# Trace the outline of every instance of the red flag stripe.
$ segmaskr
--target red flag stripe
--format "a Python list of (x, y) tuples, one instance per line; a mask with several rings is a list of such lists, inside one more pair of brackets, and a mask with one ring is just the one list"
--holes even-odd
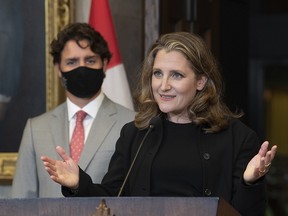
[(99, 31), (104, 38), (107, 42), (110, 50), (112, 54), (112, 57), (107, 68), (108, 69), (122, 63), (122, 62), (119, 51), (114, 28), (112, 17), (108, 0), (92, 0), (91, 3), (90, 11), (89, 24), (94, 27), (95, 30)]

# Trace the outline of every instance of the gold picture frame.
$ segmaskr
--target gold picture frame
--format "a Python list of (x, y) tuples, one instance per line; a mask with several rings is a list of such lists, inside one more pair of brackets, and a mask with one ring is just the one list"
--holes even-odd
[(49, 47), (50, 43), (56, 36), (59, 31), (66, 25), (74, 21), (74, 0), (45, 0), (45, 31), (46, 41), (45, 39), (46, 45), (46, 110), (48, 111), (50, 110), (65, 100), (64, 90), (61, 86), (61, 84), (57, 73), (54, 72), (54, 67), (51, 56), (49, 53)]
[(18, 153), (0, 153), (0, 184), (4, 185), (8, 185), (12, 183), (13, 178), (15, 169), (16, 161), (17, 161)]
[[(74, 21), (74, 0), (45, 0), (45, 46), (46, 78), (46, 110), (49, 111), (50, 110), (65, 100), (64, 90), (61, 86), (57, 73), (54, 72), (54, 68), (53, 64), (52, 59), (49, 53), (49, 44), (61, 29), (66, 25)], [(17, 152), (7, 153), (0, 152), (0, 184), (11, 184), (14, 176), (15, 167), (17, 160), (18, 154)]]

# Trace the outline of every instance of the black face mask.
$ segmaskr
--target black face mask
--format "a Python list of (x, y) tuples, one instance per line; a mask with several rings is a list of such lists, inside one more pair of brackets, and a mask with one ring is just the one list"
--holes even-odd
[(62, 81), (66, 89), (72, 94), (77, 97), (82, 98), (90, 98), (94, 96), (101, 88), (105, 75), (103, 69), (104, 68), (99, 69), (95, 69), (83, 66), (79, 67), (67, 72), (62, 72), (61, 70), (62, 76)]

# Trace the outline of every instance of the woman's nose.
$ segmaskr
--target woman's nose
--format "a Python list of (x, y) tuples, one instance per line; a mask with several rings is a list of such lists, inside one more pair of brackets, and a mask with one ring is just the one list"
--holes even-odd
[(161, 85), (161, 89), (162, 91), (166, 91), (171, 89), (171, 86), (169, 80), (170, 79), (164, 78), (163, 77)]

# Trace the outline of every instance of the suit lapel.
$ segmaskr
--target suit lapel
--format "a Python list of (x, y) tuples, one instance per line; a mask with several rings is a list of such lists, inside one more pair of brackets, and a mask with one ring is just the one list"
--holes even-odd
[[(69, 126), (67, 108), (67, 104), (65, 103), (59, 106), (59, 107), (52, 111), (51, 116), (51, 120), (50, 125), (51, 133), (53, 137), (53, 140), (54, 150), (58, 145), (63, 147), (68, 154), (70, 154), (69, 137)], [(59, 157), (58, 154), (57, 157)]]
[(105, 97), (104, 101), (100, 107), (95, 119), (93, 123), (88, 136), (82, 153), (79, 160), (79, 165), (81, 169), (85, 170), (90, 162), (93, 158), (100, 147), (103, 143), (106, 137), (113, 126), (116, 122), (116, 120), (110, 117), (117, 112), (116, 111), (114, 104), (111, 102)]

